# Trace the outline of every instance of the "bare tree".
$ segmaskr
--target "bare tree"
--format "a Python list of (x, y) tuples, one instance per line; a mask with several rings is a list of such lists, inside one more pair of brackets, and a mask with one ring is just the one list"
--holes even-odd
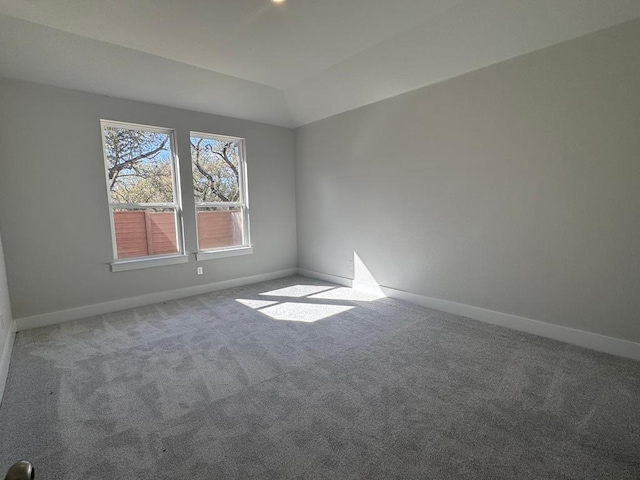
[(121, 203), (161, 203), (173, 201), (173, 184), (171, 168), (170, 138), (168, 134), (113, 127), (104, 127), (104, 137), (110, 195), (113, 201)]
[(196, 202), (236, 202), (240, 199), (239, 178), (239, 147), (237, 143), (205, 138), (191, 138), (191, 144), (192, 162), (193, 166), (192, 170), (194, 190)]
[[(171, 170), (171, 157), (170, 138), (168, 134), (114, 127), (104, 127), (104, 137), (110, 193), (112, 201), (120, 203), (164, 203), (173, 201), (173, 178)], [(240, 177), (239, 170), (240, 152), (238, 143), (209, 138), (192, 137), (191, 142), (192, 172), (195, 198), (197, 203), (208, 202), (236, 202), (240, 200)]]

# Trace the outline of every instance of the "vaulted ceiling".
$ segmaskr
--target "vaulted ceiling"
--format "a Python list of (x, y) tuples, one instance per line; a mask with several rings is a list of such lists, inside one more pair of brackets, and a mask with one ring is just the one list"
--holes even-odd
[(640, 0), (288, 0), (278, 6), (266, 0), (0, 0), (0, 76), (39, 82), (86, 91), (287, 126), (299, 126), (614, 25), (640, 17)]

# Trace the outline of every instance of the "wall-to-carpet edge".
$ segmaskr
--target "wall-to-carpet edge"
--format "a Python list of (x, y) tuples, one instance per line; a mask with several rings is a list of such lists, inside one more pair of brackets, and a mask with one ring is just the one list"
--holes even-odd
[(333, 275), (299, 268), (298, 273), (304, 276), (356, 288), (376, 288), (387, 297), (398, 299), (426, 307), (488, 323), (564, 342), (617, 356), (640, 360), (640, 343), (634, 342), (576, 329), (561, 326), (506, 313), (494, 311), (441, 299), (433, 298), (384, 286), (372, 285)]
[(46, 326), (122, 310), (148, 305), (159, 302), (177, 299), (250, 284), (293, 275), (297, 272), (296, 268), (283, 270), (206, 284), (144, 295), (96, 304), (15, 319), (18, 331)]

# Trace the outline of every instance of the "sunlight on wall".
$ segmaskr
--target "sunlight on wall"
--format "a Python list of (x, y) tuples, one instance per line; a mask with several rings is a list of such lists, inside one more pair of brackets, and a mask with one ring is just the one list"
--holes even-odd
[(353, 289), (358, 291), (365, 292), (371, 295), (378, 295), (378, 298), (383, 298), (385, 295), (374, 277), (357, 253), (354, 251), (353, 255), (354, 259), (354, 272)]

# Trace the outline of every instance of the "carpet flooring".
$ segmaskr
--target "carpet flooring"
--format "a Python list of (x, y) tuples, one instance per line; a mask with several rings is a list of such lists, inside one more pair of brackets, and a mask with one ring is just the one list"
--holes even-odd
[(33, 460), (38, 479), (240, 479), (247, 478), (372, 479), (640, 479), (640, 363), (603, 354), (385, 298), (379, 298), (303, 277), (291, 277), (18, 333), (5, 394), (0, 410), (0, 459), (5, 468), (20, 458)]

